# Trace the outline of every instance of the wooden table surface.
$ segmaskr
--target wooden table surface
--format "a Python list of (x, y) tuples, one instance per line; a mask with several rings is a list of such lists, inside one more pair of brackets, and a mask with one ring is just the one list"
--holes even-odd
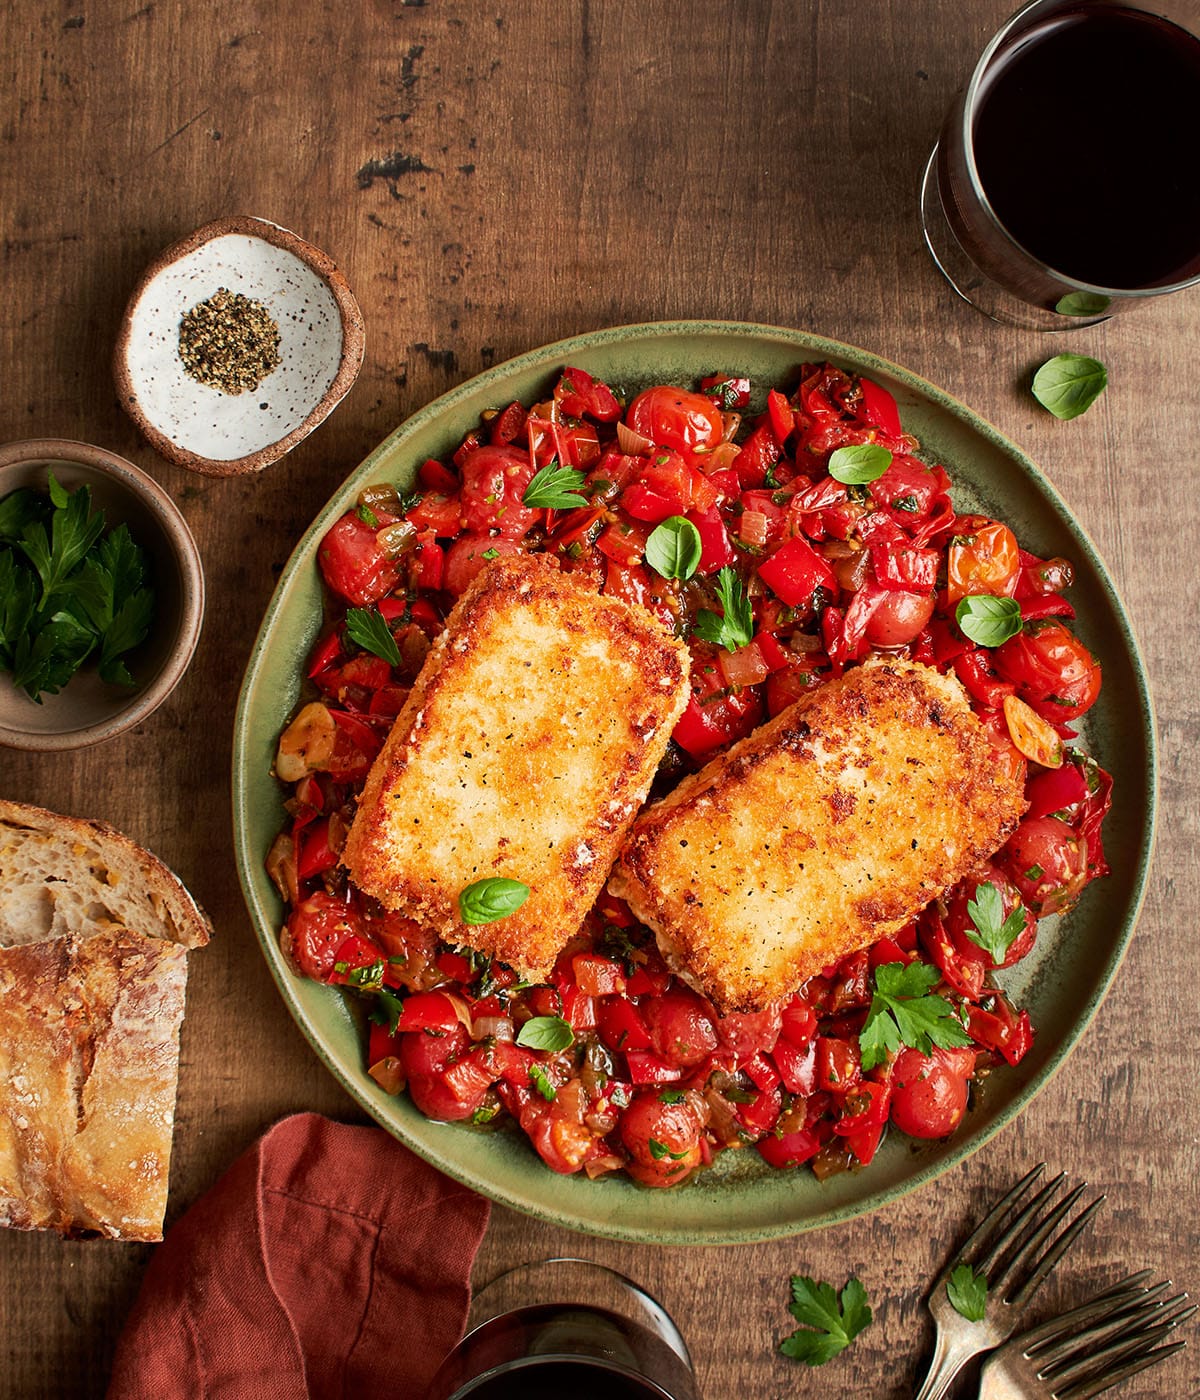
[[(1090, 1178), (1109, 1198), (1059, 1290), (1072, 1299), (1125, 1266), (1151, 1266), (1200, 1291), (1195, 965), (1200, 717), (1196, 684), (1200, 296), (1187, 292), (1070, 338), (1069, 348), (1106, 361), (1112, 384), (1086, 417), (1061, 425), (1026, 390), (1032, 367), (1068, 344), (990, 324), (957, 301), (926, 258), (916, 214), (917, 177), (951, 95), (1007, 8), (1005, 0), (671, 3), (667, 0), (372, 0), (362, 3), (150, 0), (6, 0), (0, 8), (0, 441), (55, 435), (101, 443), (145, 467), (174, 495), (196, 535), (207, 573), (209, 616), (193, 667), (170, 701), (131, 735), (87, 751), (44, 757), (0, 749), (0, 793), (113, 823), (152, 848), (183, 875), (216, 922), (212, 946), (192, 959), (168, 1219), (175, 1219), (272, 1119), (303, 1106), (349, 1120), (360, 1116), (295, 1029), (264, 967), (238, 888), (229, 826), (231, 722), (240, 679), (262, 613), (293, 543), (345, 474), (410, 412), (489, 365), (562, 336), (608, 325), (690, 317), (777, 323), (845, 340), (902, 363), (972, 405), (1037, 459), (1095, 541), (1129, 607), (1155, 688), (1163, 761), (1157, 858), (1137, 936), (1111, 995), (1068, 1063), (1016, 1124), (937, 1184), (870, 1217), (788, 1241), (721, 1249), (645, 1248), (580, 1237), (495, 1208), (476, 1278), (551, 1252), (581, 1253), (632, 1273), (663, 1300), (689, 1335), (705, 1396), (908, 1396), (925, 1364), (932, 1335), (921, 1300), (928, 1282), (983, 1200), (1043, 1157)], [(258, 479), (210, 480), (169, 466), (141, 441), (115, 398), (108, 365), (121, 310), (142, 267), (164, 246), (207, 220), (240, 212), (266, 216), (326, 249), (349, 277), (367, 321), (367, 363), (330, 421)], [(0, 1395), (101, 1395), (115, 1342), (150, 1249), (9, 1233), (0, 1239)], [(870, 1291), (876, 1322), (845, 1356), (814, 1373), (779, 1356), (790, 1272), (839, 1281), (856, 1272)], [(1200, 1391), (1200, 1344), (1122, 1391), (1131, 1397), (1185, 1396)]]

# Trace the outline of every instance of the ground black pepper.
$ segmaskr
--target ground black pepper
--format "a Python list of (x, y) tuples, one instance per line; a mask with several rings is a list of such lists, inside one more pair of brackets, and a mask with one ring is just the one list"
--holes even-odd
[(261, 381), (279, 365), (280, 332), (277, 324), (263, 303), (221, 287), (210, 297), (194, 306), (182, 318), (179, 331), (179, 353), (186, 373), (199, 382), (233, 395), (257, 388)]

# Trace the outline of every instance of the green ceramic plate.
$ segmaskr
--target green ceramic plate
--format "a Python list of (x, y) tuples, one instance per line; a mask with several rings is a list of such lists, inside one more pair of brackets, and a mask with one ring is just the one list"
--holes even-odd
[[(854, 348), (803, 333), (761, 326), (703, 322), (621, 327), (565, 340), (495, 367), (423, 408), (375, 450), (345, 482), (299, 542), (270, 604), (246, 673), (236, 717), (233, 781), (236, 850), (244, 891), (266, 961), (291, 1012), (323, 1062), (364, 1109), (411, 1149), (452, 1176), (507, 1206), (586, 1232), (647, 1242), (714, 1244), (796, 1234), (878, 1208), (962, 1161), (1025, 1108), (1067, 1056), (1095, 1014), (1121, 962), (1141, 904), (1152, 846), (1155, 790), (1154, 726), (1145, 674), (1125, 611), (1097, 553), (1054, 489), (1014, 445), (960, 403), (904, 370)], [(423, 459), (451, 452), (485, 409), (545, 397), (562, 367), (572, 364), (630, 391), (658, 381), (686, 385), (714, 369), (750, 375), (762, 398), (769, 386), (789, 382), (802, 362), (826, 359), (871, 375), (897, 396), (905, 426), (922, 441), (922, 456), (949, 469), (959, 509), (976, 508), (1009, 521), (1024, 544), (1043, 556), (1067, 555), (1078, 569), (1071, 597), (1078, 612), (1078, 631), (1102, 661), (1105, 686), (1086, 724), (1085, 743), (1115, 778), (1116, 803), (1104, 834), (1114, 874), (1089, 888), (1072, 914), (1044, 924), (1035, 954), (1003, 977), (1018, 1001), (1029, 1007), (1038, 1035), (1021, 1066), (992, 1073), (958, 1134), (951, 1141), (921, 1145), (893, 1132), (868, 1170), (819, 1183), (807, 1171), (774, 1172), (753, 1152), (723, 1154), (716, 1167), (674, 1191), (649, 1191), (621, 1178), (562, 1177), (546, 1170), (522, 1136), (428, 1122), (406, 1099), (385, 1095), (363, 1072), (362, 1030), (340, 992), (294, 977), (278, 952), (281, 904), (263, 869), (263, 857), (283, 818), (280, 787), (269, 774), (276, 740), (299, 696), (301, 665), (323, 616), (316, 553), (322, 535), (368, 481), (408, 482)]]

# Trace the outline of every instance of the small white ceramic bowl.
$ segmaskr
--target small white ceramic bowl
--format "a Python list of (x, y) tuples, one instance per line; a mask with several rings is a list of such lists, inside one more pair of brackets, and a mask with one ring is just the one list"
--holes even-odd
[(69, 440), (41, 439), (0, 446), (0, 499), (21, 488), (47, 492), (50, 473), (68, 490), (89, 486), (93, 508), (103, 510), (107, 530), (123, 523), (149, 557), (156, 609), (149, 636), (126, 658), (136, 686), (131, 690), (101, 682), (94, 663), (88, 663), (55, 695), (45, 695), (39, 704), (13, 685), (8, 673), (0, 674), (0, 746), (44, 752), (81, 748), (115, 737), (143, 721), (166, 700), (188, 669), (201, 633), (205, 596), (204, 578), (199, 553), (186, 521), (162, 487), (133, 464), (101, 448)]
[[(362, 364), (365, 340), (361, 312), (343, 276), (324, 253), (278, 225), (241, 215), (209, 223), (164, 251), (147, 269), (127, 305), (114, 355), (114, 375), (121, 402), (149, 442), (168, 460), (210, 476), (257, 473), (290, 450), (318, 425), (352, 386)], [(254, 389), (231, 395), (186, 374), (179, 350), (179, 326), (186, 313), (222, 288), (264, 304), (278, 327), (280, 364)]]

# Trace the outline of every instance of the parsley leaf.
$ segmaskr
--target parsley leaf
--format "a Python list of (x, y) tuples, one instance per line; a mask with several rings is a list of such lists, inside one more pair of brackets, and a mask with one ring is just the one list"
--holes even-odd
[(17, 543), (26, 529), (33, 522), (44, 520), (49, 513), (46, 498), (33, 490), (22, 488), (12, 492), (0, 500), (0, 543)]
[(127, 598), (113, 618), (110, 626), (103, 635), (99, 668), (100, 678), (108, 683), (131, 686), (135, 683), (125, 664), (119, 658), (139, 644), (148, 635), (154, 614), (154, 598), (149, 589), (139, 589)]
[(789, 1311), (803, 1325), (780, 1343), (780, 1351), (791, 1358), (815, 1366), (824, 1364), (843, 1351), (873, 1319), (865, 1288), (855, 1276), (850, 1278), (838, 1297), (830, 1283), (817, 1283), (807, 1276), (791, 1276), (792, 1300)]
[(717, 593), (724, 610), (723, 617), (707, 609), (697, 612), (694, 624), (694, 632), (703, 639), (732, 652), (749, 643), (753, 636), (753, 618), (751, 604), (742, 584), (733, 568), (726, 566), (719, 571), (716, 580)]
[(965, 930), (967, 937), (978, 946), (988, 952), (995, 966), (1001, 966), (1010, 947), (1026, 928), (1026, 910), (1020, 901), (1007, 917), (1003, 917), (1003, 900), (1001, 892), (994, 882), (983, 882), (977, 886), (974, 899), (967, 902), (967, 911), (972, 923)]
[(49, 479), (51, 498), (55, 506), (49, 522), (49, 535), (45, 523), (39, 520), (27, 525), (18, 543), (37, 571), (42, 584), (42, 605), (46, 604), (97, 541), (104, 529), (104, 513), (92, 511), (90, 488), (84, 486), (71, 493), (66, 492), (51, 474)]
[(971, 1042), (947, 999), (930, 993), (941, 977), (938, 969), (918, 960), (906, 965), (900, 962), (884, 964), (877, 968), (874, 975), (875, 989), (867, 1017), (859, 1036), (862, 1069), (869, 1070), (906, 1045), (928, 1055), (934, 1045), (944, 1048), (968, 1046)]
[(530, 481), (522, 496), (522, 503), (529, 508), (569, 509), (587, 504), (586, 498), (578, 494), (578, 490), (584, 485), (586, 473), (572, 468), (559, 468), (553, 459), (549, 464), (538, 471)]
[(401, 657), (396, 643), (387, 623), (378, 608), (352, 608), (346, 612), (346, 632), (357, 645), (386, 661), (390, 666), (397, 667), (401, 666)]
[(57, 694), (75, 673), (95, 646), (95, 633), (66, 610), (55, 613), (33, 636), (27, 634), (18, 640), (13, 656), (12, 677), (14, 685), (25, 689), (31, 698), (38, 699), (41, 693)]
[(986, 1309), (987, 1287), (986, 1278), (981, 1274), (976, 1274), (970, 1265), (964, 1262), (956, 1266), (947, 1281), (946, 1287), (949, 1300), (957, 1312), (970, 1321), (979, 1321), (984, 1318)]

